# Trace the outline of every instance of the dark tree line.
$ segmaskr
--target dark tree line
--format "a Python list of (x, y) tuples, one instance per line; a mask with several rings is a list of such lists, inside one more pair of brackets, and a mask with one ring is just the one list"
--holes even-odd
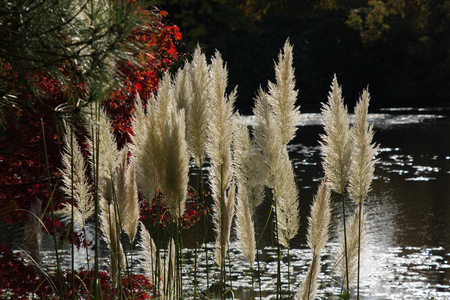
[(255, 92), (260, 85), (265, 86), (267, 81), (273, 79), (273, 61), (288, 36), (294, 45), (296, 74), (300, 100), (304, 108), (310, 105), (316, 107), (326, 96), (333, 73), (337, 74), (344, 87), (344, 94), (349, 101), (356, 99), (360, 90), (369, 85), (375, 106), (423, 106), (446, 105), (450, 97), (449, 79), (450, 70), (450, 0), (416, 0), (412, 1), (394, 0), (329, 0), (311, 1), (281, 0), (251, 0), (247, 1), (219, 0), (159, 0), (159, 5), (169, 12), (169, 18), (181, 28), (189, 52), (198, 42), (209, 54), (218, 49), (228, 63), (230, 74), (230, 86), (239, 84), (240, 110), (248, 113)]

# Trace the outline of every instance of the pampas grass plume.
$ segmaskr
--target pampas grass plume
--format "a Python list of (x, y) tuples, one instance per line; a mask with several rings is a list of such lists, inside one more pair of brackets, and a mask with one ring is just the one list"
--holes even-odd
[(284, 45), (283, 51), (279, 53), (278, 61), (275, 65), (275, 72), (276, 84), (269, 82), (269, 96), (268, 98), (277, 119), (280, 125), (280, 131), (283, 144), (287, 144), (294, 138), (296, 130), (296, 118), (299, 113), (299, 107), (295, 107), (298, 92), (295, 89), (295, 78), (293, 64), (293, 47), (287, 39)]
[(188, 142), (189, 150), (194, 159), (195, 164), (200, 167), (203, 163), (205, 158), (205, 146), (207, 142), (207, 136), (209, 119), (208, 102), (209, 99), (208, 90), (210, 79), (208, 75), (208, 66), (205, 55), (201, 51), (199, 46), (197, 46), (194, 52), (192, 62), (186, 66), (191, 83), (192, 93), (192, 98), (190, 101), (189, 110), (186, 111), (186, 120), (188, 125), (186, 138)]
[(274, 181), (274, 195), (276, 203), (276, 211), (277, 217), (276, 217), (279, 241), (284, 247), (289, 248), (289, 241), (297, 235), (300, 222), (299, 212), (298, 191), (293, 168), (288, 156), (287, 150), (284, 146), (279, 162), (279, 165), (276, 165), (273, 171), (275, 172)]
[(135, 239), (137, 232), (138, 222), (140, 217), (138, 192), (136, 180), (136, 175), (133, 162), (128, 166), (127, 175), (127, 203), (125, 211), (124, 218), (123, 229), (127, 234), (131, 242)]
[(378, 147), (371, 143), (374, 135), (372, 125), (369, 125), (367, 118), (368, 114), (368, 109), (370, 98), (370, 94), (366, 88), (361, 96), (355, 108), (355, 120), (354, 125), (352, 128), (352, 134), (354, 149), (352, 153), (351, 166), (349, 176), (349, 182), (348, 191), (350, 199), (351, 199), (357, 203), (362, 203), (370, 190), (373, 177), (376, 160), (375, 158), (378, 148)]
[(339, 85), (335, 74), (333, 79), (330, 92), (328, 96), (328, 103), (324, 104), (322, 108), (322, 113), (324, 117), (324, 122), (323, 122), (325, 134), (322, 134), (320, 143), (323, 157), (323, 167), (327, 178), (332, 189), (339, 194), (343, 194), (348, 180), (350, 166), (351, 152), (351, 139), (349, 119), (347, 108), (344, 104), (342, 96), (342, 89)]
[(179, 112), (172, 110), (165, 126), (164, 144), (166, 153), (165, 170), (163, 177), (163, 190), (165, 197), (165, 203), (169, 206), (171, 213), (175, 220), (178, 220), (184, 212), (185, 208), (185, 203), (187, 195), (187, 191), (189, 170), (189, 157), (187, 143), (185, 137), (185, 124), (184, 109)]
[[(365, 214), (364, 210), (362, 211), (361, 228), (361, 233), (359, 237), (360, 223), (358, 214), (359, 210), (358, 206), (355, 211), (347, 222), (347, 238), (348, 260), (348, 280), (350, 286), (357, 279), (358, 271), (358, 252), (362, 250), (364, 246), (365, 240), (365, 231), (364, 227), (365, 221)], [(345, 261), (343, 257), (344, 249), (344, 236), (341, 231), (339, 235), (340, 249), (337, 258), (338, 263), (337, 266), (338, 271), (342, 278), (344, 287), (347, 283), (346, 270)]]
[[(147, 201), (151, 201), (152, 198), (155, 197), (157, 191), (161, 186), (160, 181), (161, 169), (161, 163), (157, 162), (163, 157), (162, 153), (163, 151), (156, 123), (157, 115), (156, 116), (155, 105), (156, 99), (153, 95), (151, 101), (146, 105), (147, 111), (146, 116), (138, 111), (135, 116), (136, 121), (133, 124), (134, 135), (132, 140), (133, 142), (131, 149), (133, 160), (135, 167), (137, 184)], [(139, 126), (136, 132), (134, 126)], [(138, 129), (143, 125), (145, 129)]]
[(255, 99), (255, 107), (253, 108), (253, 112), (256, 118), (256, 123), (253, 129), (254, 139), (256, 146), (261, 154), (264, 167), (263, 174), (268, 174), (265, 182), (268, 187), (273, 188), (274, 177), (275, 173), (271, 170), (279, 158), (282, 148), (283, 143), (281, 138), (279, 126), (272, 111), (269, 103), (267, 94), (260, 88)]
[(139, 217), (139, 213), (138, 192), (134, 167), (134, 162), (128, 163), (128, 148), (126, 145), (122, 151), (122, 155), (121, 162), (118, 168), (116, 181), (117, 191), (116, 193), (120, 219), (122, 227), (125, 232), (128, 236), (131, 242), (134, 241), (137, 231)]
[[(103, 233), (103, 237), (106, 242), (107, 243), (111, 253), (110, 267), (112, 276), (117, 280), (116, 276), (117, 276), (119, 271), (119, 267), (123, 269), (125, 268), (125, 256), (122, 245), (120, 241), (119, 236), (121, 230), (118, 226), (120, 225), (118, 219), (119, 221), (118, 211), (114, 203), (108, 204), (106, 199), (102, 198), (100, 201), (101, 213), (100, 212), (101, 228)], [(117, 282), (113, 283), (117, 285)]]
[[(96, 114), (90, 112), (94, 110), (92, 107), (88, 112), (90, 116), (91, 123), (94, 126), (89, 126), (88, 129), (91, 139), (89, 140), (89, 144), (91, 163), (95, 152), (97, 152), (95, 147), (98, 147), (98, 179), (99, 191), (103, 198), (107, 199), (108, 201), (112, 201), (114, 192), (113, 191), (113, 180), (116, 168), (118, 166), (120, 153), (117, 147), (117, 143), (112, 129), (111, 122), (105, 111), (100, 108)], [(96, 167), (92, 165), (92, 170), (96, 169)], [(97, 141), (97, 136), (98, 138), (98, 144)]]
[[(91, 187), (86, 176), (86, 166), (83, 155), (80, 148), (77, 144), (75, 137), (71, 140), (69, 131), (70, 130), (66, 125), (66, 133), (64, 137), (65, 144), (64, 151), (62, 155), (62, 169), (60, 170), (62, 181), (61, 189), (68, 199), (73, 196), (77, 204), (73, 206), (74, 222), (79, 226), (84, 227), (85, 221), (87, 219), (93, 214), (95, 209), (93, 200), (90, 191)], [(72, 217), (72, 204), (68, 202), (63, 204), (63, 208), (57, 211), (56, 214), (62, 215), (68, 218)]]
[(311, 212), (308, 218), (309, 224), (307, 234), (307, 239), (308, 245), (315, 255), (319, 255), (321, 250), (325, 245), (329, 238), (328, 233), (331, 218), (330, 199), (330, 191), (326, 183), (326, 180), (323, 180), (319, 187), (317, 194), (314, 198), (313, 203), (311, 207)]
[(256, 245), (254, 225), (252, 218), (251, 208), (249, 205), (248, 192), (244, 186), (239, 186), (238, 191), (237, 197), (236, 216), (236, 228), (237, 242), (241, 252), (247, 259), (249, 262), (250, 267), (252, 267), (255, 261)]
[(254, 129), (254, 133), (255, 141), (263, 155), (264, 161), (268, 168), (269, 175), (267, 179), (267, 185), (273, 190), (274, 202), (274, 206), (276, 215), (275, 219), (279, 243), (288, 248), (290, 240), (297, 234), (299, 226), (298, 195), (298, 191), (295, 179), (293, 168), (289, 158), (286, 146), (283, 142), (281, 137), (279, 124), (269, 104), (267, 95), (260, 90), (260, 92), (256, 99), (254, 111), (256, 118), (256, 125)]
[(174, 86), (174, 97), (177, 104), (177, 110), (184, 110), (186, 115), (189, 115), (190, 105), (191, 107), (192, 93), (192, 88), (191, 75), (189, 71), (188, 71), (191, 66), (188, 62), (184, 67), (180, 68), (175, 75), (174, 82), (173, 80)]
[(256, 209), (263, 201), (265, 196), (264, 187), (267, 179), (266, 172), (267, 170), (265, 165), (261, 163), (262, 159), (262, 156), (255, 143), (250, 137), (249, 131), (245, 125), (237, 125), (235, 131), (233, 147), (234, 161), (234, 167), (236, 174), (237, 184), (240, 190), (241, 187), (247, 189), (248, 205), (251, 215), (253, 215)]
[(235, 92), (228, 96), (225, 94), (227, 82), (227, 70), (218, 51), (212, 61), (210, 73), (211, 81), (209, 92), (211, 104), (211, 116), (208, 128), (208, 140), (206, 149), (209, 157), (211, 166), (209, 173), (210, 184), (212, 195), (214, 201), (213, 208), (213, 221), (215, 230), (217, 235), (216, 246), (216, 261), (220, 267), (223, 265), (224, 259), (223, 255), (228, 247), (231, 222), (233, 216), (235, 199), (235, 185), (231, 185), (233, 176), (231, 153), (231, 144), (233, 136), (234, 124), (233, 106), (235, 99)]
[(235, 131), (233, 144), (234, 154), (234, 167), (236, 174), (237, 189), (236, 230), (238, 245), (242, 253), (248, 259), (251, 268), (255, 260), (256, 245), (254, 223), (252, 218), (255, 212), (256, 207), (261, 203), (264, 198), (264, 184), (258, 180), (262, 177), (258, 172), (256, 167), (260, 163), (255, 163), (256, 153), (254, 146), (250, 139), (249, 132), (245, 125), (237, 125)]
[[(221, 204), (215, 202), (213, 208), (214, 212), (213, 219), (214, 227), (217, 234), (215, 251), (215, 255), (217, 264), (221, 267), (225, 260), (224, 256), (228, 248), (230, 237), (232, 221), (234, 215), (235, 209), (235, 199), (236, 187), (234, 181), (229, 189), (224, 193), (225, 196), (223, 202), (223, 207), (217, 206)], [(219, 214), (221, 211), (223, 208), (223, 213)]]

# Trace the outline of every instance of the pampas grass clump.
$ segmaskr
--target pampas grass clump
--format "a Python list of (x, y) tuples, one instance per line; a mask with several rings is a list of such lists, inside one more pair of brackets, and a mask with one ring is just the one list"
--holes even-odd
[[(211, 194), (211, 217), (216, 240), (214, 255), (215, 263), (220, 269), (218, 279), (221, 299), (225, 299), (226, 281), (225, 266), (234, 216), (236, 236), (239, 249), (248, 261), (251, 271), (257, 259), (257, 235), (254, 223), (256, 209), (268, 194), (272, 206), (269, 220), (273, 219), (273, 233), (277, 249), (277, 298), (282, 294), (281, 281), (282, 247), (287, 248), (288, 268), (288, 290), (290, 286), (290, 267), (289, 256), (290, 242), (299, 232), (299, 190), (287, 145), (296, 136), (296, 121), (299, 111), (294, 75), (292, 46), (287, 40), (275, 64), (275, 83), (269, 82), (267, 91), (259, 89), (253, 110), (256, 122), (251, 132), (246, 126), (236, 124), (234, 107), (237, 91), (227, 94), (228, 75), (226, 65), (217, 51), (209, 64), (198, 46), (191, 59), (172, 77), (167, 71), (163, 74), (157, 93), (143, 101), (137, 94), (132, 121), (131, 143), (119, 150), (108, 117), (102, 109), (90, 107), (86, 110), (90, 118), (88, 125), (89, 160), (91, 164), (89, 169), (76, 140), (67, 128), (61, 173), (62, 190), (67, 197), (73, 197), (73, 204), (67, 204), (58, 213), (70, 218), (81, 227), (90, 216), (100, 220), (100, 227), (111, 254), (109, 263), (113, 288), (120, 291), (121, 276), (132, 271), (133, 260), (127, 262), (122, 236), (124, 232), (129, 237), (131, 253), (137, 240), (144, 275), (153, 282), (153, 296), (163, 299), (182, 299), (183, 257), (180, 219), (185, 211), (191, 158), (203, 186), (202, 165), (209, 161), (208, 177)], [(348, 113), (342, 97), (342, 90), (334, 75), (327, 103), (322, 106), (324, 134), (320, 136), (325, 176), (314, 198), (308, 223), (307, 242), (314, 255), (311, 264), (295, 298), (313, 300), (317, 294), (322, 252), (329, 236), (331, 190), (342, 195), (344, 226), (340, 239), (343, 245), (338, 254), (337, 267), (346, 286), (357, 280), (359, 286), (360, 254), (364, 239), (364, 204), (373, 176), (377, 147), (372, 143), (373, 131), (366, 119), (370, 94), (365, 90), (355, 109), (355, 123), (351, 131)], [(158, 221), (154, 232), (149, 231), (140, 220), (139, 197), (150, 202), (161, 194), (172, 220), (166, 231), (161, 229)], [(345, 221), (345, 191), (358, 206), (350, 219)], [(197, 260), (199, 241), (195, 232), (195, 264)], [(91, 170), (92, 179), (86, 176), (87, 169)], [(205, 253), (208, 260), (208, 248), (205, 242)], [(96, 253), (96, 269), (98, 273), (98, 257)], [(197, 298), (196, 285), (193, 290)]]

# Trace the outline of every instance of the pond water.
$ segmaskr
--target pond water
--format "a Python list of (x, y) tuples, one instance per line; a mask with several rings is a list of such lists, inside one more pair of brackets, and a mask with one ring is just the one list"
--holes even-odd
[[(361, 298), (369, 300), (388, 299), (450, 299), (450, 109), (423, 109), (403, 108), (399, 109), (383, 109), (369, 115), (376, 131), (374, 141), (380, 145), (373, 186), (366, 203), (367, 218), (366, 223), (367, 232), (361, 277)], [(301, 229), (299, 235), (292, 241), (290, 253), (290, 273), (286, 259), (282, 263), (283, 299), (290, 298), (296, 290), (299, 282), (303, 280), (312, 257), (311, 252), (307, 249), (305, 237), (309, 209), (319, 181), (323, 177), (318, 139), (322, 131), (320, 114), (301, 114), (298, 120), (299, 127), (296, 139), (289, 146), (290, 155), (294, 164), (300, 189), (301, 215)], [(270, 231), (266, 230), (259, 242), (261, 246), (259, 253), (260, 267), (259, 275), (263, 299), (274, 299), (277, 266)], [(253, 299), (259, 290), (258, 282), (254, 282), (252, 293), (252, 275), (244, 258), (236, 249), (234, 241), (230, 249), (232, 289), (236, 298)], [(332, 226), (332, 239), (324, 250), (322, 271), (319, 278), (321, 286), (320, 298), (327, 299), (337, 298), (340, 291), (339, 278), (329, 272), (333, 267), (333, 254), (336, 248), (336, 226)], [(185, 248), (185, 269), (183, 283), (187, 299), (192, 292), (193, 272), (193, 249)], [(201, 251), (198, 278), (200, 290), (206, 289), (206, 260), (212, 269), (212, 259), (207, 260)], [(264, 228), (270, 204), (267, 200), (257, 211), (256, 226), (258, 233)], [(18, 244), (16, 235), (0, 230), (0, 243), (8, 239), (10, 244)], [(334, 198), (333, 224), (341, 224), (340, 204)], [(252, 117), (242, 117), (241, 121), (252, 125)], [(184, 236), (188, 246), (192, 232), (187, 232)], [(53, 259), (49, 251), (45, 259), (49, 264)], [(209, 275), (209, 283), (213, 282), (213, 275)], [(208, 243), (210, 250), (214, 244)]]
[[(367, 219), (366, 224), (367, 232), (361, 274), (361, 299), (450, 299), (450, 110), (442, 109), (424, 109), (402, 108), (397, 109), (384, 109), (370, 115), (369, 119), (374, 125), (375, 133), (374, 140), (380, 147), (372, 189), (366, 202)], [(319, 182), (323, 176), (318, 138), (322, 131), (320, 114), (302, 114), (298, 120), (299, 127), (296, 138), (289, 146), (290, 155), (294, 164), (300, 189), (301, 215), (302, 226), (298, 237), (293, 240), (290, 255), (290, 286), (288, 287), (287, 260), (282, 266), (283, 287), (286, 292), (284, 298), (292, 296), (299, 282), (303, 280), (312, 258), (311, 252), (306, 248), (306, 232), (309, 209)], [(333, 256), (337, 247), (336, 236), (337, 224), (341, 224), (341, 203), (334, 201), (332, 238), (324, 252), (324, 265), (320, 276), (321, 290), (320, 297), (328, 299), (337, 297), (340, 291), (339, 278), (329, 274), (335, 260)], [(248, 264), (234, 245), (231, 252), (235, 294), (244, 299), (252, 299), (251, 288), (251, 276), (248, 272)], [(275, 253), (270, 235), (266, 234), (259, 242), (265, 247), (261, 252), (260, 276), (263, 291), (274, 290), (276, 269)], [(256, 228), (260, 233), (265, 224), (270, 203), (266, 202), (257, 211)], [(252, 117), (245, 117), (241, 120), (250, 125), (254, 122)], [(263, 298), (270, 299), (275, 297), (266, 292)], [(256, 284), (254, 290), (259, 291)]]

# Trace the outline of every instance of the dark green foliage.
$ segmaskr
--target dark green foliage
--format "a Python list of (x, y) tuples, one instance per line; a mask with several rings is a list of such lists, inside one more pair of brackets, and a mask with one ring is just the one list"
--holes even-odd
[(251, 25), (251, 21), (245, 15), (243, 11), (238, 8), (238, 1), (228, 0), (204, 0), (200, 1), (192, 0), (157, 0), (156, 5), (169, 12), (168, 19), (180, 27), (186, 40), (186, 46), (191, 52), (199, 42), (204, 50), (225, 49), (229, 42), (235, 40), (237, 31), (250, 29)]
[(311, 105), (316, 110), (328, 92), (328, 86), (335, 72), (345, 88), (344, 93), (346, 100), (354, 101), (358, 98), (360, 90), (369, 85), (373, 99), (371, 107), (392, 106), (425, 106), (446, 104), (450, 98), (448, 85), (450, 74), (450, 5), (449, 0), (426, 1), (367, 0), (333, 1), (304, 1), (288, 0), (218, 1), (160, 0), (161, 7), (169, 11), (175, 23), (182, 25), (183, 34), (191, 48), (199, 42), (209, 55), (217, 48), (222, 54), (229, 68), (229, 87), (239, 83), (237, 104), (241, 113), (250, 113), (254, 95), (259, 86), (266, 87), (268, 79), (274, 81), (273, 64), (267, 63), (276, 59), (280, 48), (288, 36), (294, 47), (294, 64), (299, 98), (304, 112)]
[[(13, 71), (14, 77), (0, 78), (0, 95), (1, 99), (0, 116), (8, 114), (1, 110), (13, 107), (18, 109), (29, 108), (44, 110), (56, 109), (47, 103), (46, 96), (38, 85), (43, 77), (49, 78), (66, 86), (69, 93), (68, 106), (58, 108), (59, 112), (75, 112), (80, 101), (89, 102), (99, 100), (120, 83), (116, 66), (117, 62), (134, 62), (130, 53), (137, 52), (140, 45), (137, 41), (127, 38), (133, 30), (143, 25), (142, 13), (136, 5), (126, 0), (111, 1), (107, 0), (90, 1), (82, 0), (2, 0), (0, 6), (0, 60), (1, 68)], [(84, 87), (80, 88), (81, 83)]]

